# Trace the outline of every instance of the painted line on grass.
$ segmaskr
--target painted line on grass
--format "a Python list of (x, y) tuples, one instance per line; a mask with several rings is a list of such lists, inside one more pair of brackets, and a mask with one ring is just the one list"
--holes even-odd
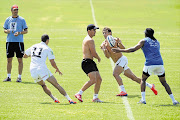
[[(126, 113), (127, 111), (127, 116), (130, 120), (134, 120), (133, 114), (131, 110), (131, 108), (127, 99), (127, 97), (122, 97), (123, 103), (125, 105)], [(95, 14), (92, 2), (92, 0), (90, 0), (91, 9), (92, 11), (92, 15), (95, 26), (97, 26), (97, 23), (95, 18)], [(112, 68), (113, 71), (114, 68), (114, 63), (111, 58), (110, 60)]]
[[(127, 111), (127, 116), (130, 120), (134, 120), (133, 114), (131, 110), (131, 108), (127, 99), (127, 97), (121, 97), (123, 101), (124, 106), (125, 104), (126, 113)], [(115, 66), (113, 61), (110, 57), (111, 67), (112, 65), (112, 70), (113, 70)]]

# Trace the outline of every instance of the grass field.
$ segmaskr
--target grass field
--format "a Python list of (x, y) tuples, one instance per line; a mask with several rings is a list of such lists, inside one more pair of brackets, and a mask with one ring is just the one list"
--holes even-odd
[[(93, 86), (83, 93), (83, 103), (78, 103), (75, 105), (69, 105), (68, 101), (51, 85), (47, 83), (54, 96), (62, 102), (59, 104), (54, 103), (49, 96), (44, 93), (41, 87), (34, 83), (29, 71), (30, 59), (24, 59), (24, 66), (22, 78), (23, 82), (19, 84), (15, 82), (18, 74), (17, 69), (17, 62), (16, 58), (13, 59), (12, 76), (12, 82), (2, 82), (6, 77), (6, 52), (5, 48), (6, 38), (2, 27), (7, 17), (11, 15), (10, 8), (13, 4), (19, 5), (19, 15), (25, 18), (28, 26), (29, 33), (24, 35), (25, 49), (36, 43), (40, 42), (41, 35), (45, 33), (49, 34), (50, 38), (50, 45), (55, 55), (55, 60), (60, 69), (63, 73), (63, 77), (56, 74), (54, 74), (60, 84), (66, 91), (70, 97), (77, 101), (73, 95), (78, 92), (82, 86), (88, 79), (81, 69), (82, 51), (81, 45), (83, 40), (86, 35), (86, 25), (94, 23), (90, 4), (90, 0), (45, 0), (41, 1), (35, 0), (25, 0), (21, 1), (7, 0), (9, 1), (1, 0), (0, 15), (0, 49), (1, 47), (0, 56), (0, 119), (10, 119), (14, 120), (19, 119), (30, 119), (34, 120), (39, 119), (47, 120), (51, 119), (74, 120), (103, 120), (126, 120), (130, 119), (141, 120), (174, 120), (180, 119), (180, 105), (173, 106), (170, 98), (163, 87), (160, 83), (157, 76), (151, 76), (148, 80), (149, 83), (154, 83), (158, 92), (157, 97), (152, 93), (150, 89), (146, 88), (146, 105), (141, 105), (137, 104), (141, 97), (140, 86), (129, 79), (121, 75), (126, 90), (128, 94), (127, 100), (131, 109), (127, 108), (123, 101), (124, 98), (114, 96), (119, 93), (118, 86), (112, 75), (112, 67), (109, 59), (106, 59), (99, 47), (101, 43), (104, 39), (101, 32), (104, 26), (112, 27), (113, 37), (120, 37), (126, 48), (133, 46), (140, 40), (144, 38), (144, 29), (151, 26), (155, 31), (155, 36), (160, 42), (162, 55), (166, 72), (166, 79), (171, 88), (176, 100), (180, 101), (180, 26), (180, 2), (177, 0), (138, 0), (134, 1), (130, 0), (92, 0), (97, 24), (100, 28), (94, 37), (97, 51), (101, 58), (101, 63), (97, 64), (103, 80), (99, 96), (106, 103), (92, 103), (93, 91)], [(130, 54), (124, 54), (128, 59), (128, 65), (137, 76), (141, 77), (145, 59), (141, 50)], [(55, 71), (47, 60), (47, 65), (53, 74)], [(133, 113), (129, 116), (128, 110)]]

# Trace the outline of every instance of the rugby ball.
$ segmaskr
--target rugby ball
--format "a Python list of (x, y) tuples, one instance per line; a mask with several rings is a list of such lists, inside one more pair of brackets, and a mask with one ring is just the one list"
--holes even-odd
[(107, 37), (108, 44), (109, 42), (110, 47), (114, 47), (116, 42), (113, 36), (109, 35)]

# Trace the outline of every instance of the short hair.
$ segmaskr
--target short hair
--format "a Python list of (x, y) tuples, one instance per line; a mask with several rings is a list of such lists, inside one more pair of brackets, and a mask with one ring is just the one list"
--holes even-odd
[(47, 42), (45, 41), (49, 40), (49, 36), (46, 34), (45, 34), (41, 36), (41, 41), (43, 42)]
[(104, 27), (103, 30), (104, 31), (112, 32), (110, 28), (106, 27)]

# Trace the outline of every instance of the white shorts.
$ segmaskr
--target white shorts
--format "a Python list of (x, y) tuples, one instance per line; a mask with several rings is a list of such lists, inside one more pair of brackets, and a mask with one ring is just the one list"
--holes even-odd
[(118, 61), (114, 64), (122, 67), (123, 67), (124, 71), (130, 68), (127, 66), (128, 62), (128, 60), (126, 56), (122, 56), (122, 57), (118, 59)]
[(44, 81), (49, 78), (49, 77), (53, 75), (49, 70), (50, 69), (46, 69), (42, 68), (44, 69), (40, 68), (35, 68), (30, 70), (32, 78), (34, 79), (35, 83), (36, 83), (42, 80)]
[(149, 66), (144, 66), (143, 71), (144, 72), (149, 74), (150, 75), (154, 74), (155, 75), (159, 75), (159, 76), (164, 74), (165, 73), (164, 66), (162, 65), (153, 65)]

